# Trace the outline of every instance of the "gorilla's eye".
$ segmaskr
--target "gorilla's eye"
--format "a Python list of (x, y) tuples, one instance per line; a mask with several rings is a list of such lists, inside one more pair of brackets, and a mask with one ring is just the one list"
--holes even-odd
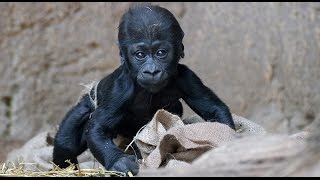
[(156, 56), (162, 58), (166, 56), (167, 54), (166, 50), (162, 49), (161, 49), (156, 52)]
[(146, 56), (146, 54), (144, 53), (145, 52), (139, 51), (135, 53), (136, 58), (140, 60), (144, 59)]

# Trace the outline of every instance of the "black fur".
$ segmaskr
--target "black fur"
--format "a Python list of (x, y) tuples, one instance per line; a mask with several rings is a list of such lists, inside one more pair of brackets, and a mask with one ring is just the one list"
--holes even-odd
[(72, 108), (61, 123), (54, 142), (53, 162), (63, 168), (69, 165), (65, 160), (70, 159), (72, 163), (77, 163), (77, 156), (88, 148), (99, 162), (107, 169), (125, 172), (130, 171), (136, 175), (139, 168), (135, 156), (126, 154), (115, 145), (112, 139), (118, 134), (132, 138), (142, 126), (149, 122), (158, 109), (165, 109), (172, 113), (182, 116), (183, 111), (180, 99), (184, 100), (195, 112), (208, 121), (215, 121), (223, 123), (235, 129), (234, 123), (228, 107), (207, 87), (201, 81), (194, 72), (186, 66), (179, 63), (180, 58), (184, 57), (184, 48), (182, 42), (184, 34), (179, 24), (173, 15), (167, 10), (158, 6), (146, 4), (132, 7), (125, 13), (120, 22), (118, 38), (122, 64), (112, 73), (101, 80), (97, 89), (98, 106), (95, 110), (89, 99), (89, 95), (85, 95), (79, 103)]

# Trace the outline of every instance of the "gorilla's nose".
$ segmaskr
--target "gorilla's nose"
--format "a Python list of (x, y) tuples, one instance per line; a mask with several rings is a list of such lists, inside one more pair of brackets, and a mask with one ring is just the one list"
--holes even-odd
[(145, 74), (143, 75), (151, 76), (155, 76), (162, 71), (158, 70), (146, 70), (142, 72)]
[(156, 76), (160, 74), (161, 70), (157, 69), (155, 65), (153, 64), (148, 64), (150, 65), (146, 65), (144, 68), (143, 72), (143, 76), (146, 78), (151, 78)]

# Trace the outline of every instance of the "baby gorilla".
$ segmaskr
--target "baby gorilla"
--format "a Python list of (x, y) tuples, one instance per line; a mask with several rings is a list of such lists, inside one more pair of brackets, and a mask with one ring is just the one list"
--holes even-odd
[(138, 173), (139, 167), (135, 157), (125, 153), (114, 144), (113, 139), (118, 133), (131, 139), (141, 127), (150, 121), (158, 109), (164, 109), (181, 117), (183, 112), (182, 105), (179, 100), (183, 99), (193, 110), (205, 120), (223, 123), (235, 129), (234, 123), (228, 107), (209, 88), (205, 86), (196, 74), (185, 65), (179, 64), (179, 60), (184, 57), (184, 47), (182, 42), (184, 34), (179, 24), (171, 12), (164, 8), (155, 5), (145, 4), (133, 6), (124, 14), (120, 21), (118, 37), (121, 60), (122, 64), (112, 73), (101, 80), (97, 87), (97, 105), (96, 109), (89, 99), (93, 96), (93, 91), (88, 95), (84, 95), (80, 101), (67, 114), (60, 125), (54, 141), (53, 162), (63, 168), (69, 165), (65, 160), (69, 160), (73, 163), (78, 163), (77, 156), (89, 148), (94, 156), (106, 169), (124, 172), (130, 171), (134, 174)]

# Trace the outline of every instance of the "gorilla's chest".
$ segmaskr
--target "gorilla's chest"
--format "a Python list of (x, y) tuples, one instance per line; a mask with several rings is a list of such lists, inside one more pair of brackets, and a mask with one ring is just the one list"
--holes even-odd
[(147, 118), (153, 115), (157, 110), (162, 108), (168, 103), (170, 103), (170, 98), (168, 97), (158, 98), (160, 97), (151, 94), (143, 93), (138, 93), (134, 98), (131, 105), (130, 106), (130, 112), (134, 114), (136, 117)]
[(129, 111), (137, 118), (152, 118), (152, 117), (158, 109), (162, 109), (168, 106), (179, 99), (178, 94), (173, 91), (166, 91), (168, 92), (164, 92), (157, 94), (152, 94), (144, 92), (141, 92), (137, 93), (129, 107)]
[[(158, 109), (162, 109), (165, 108), (171, 104), (177, 102), (179, 98), (178, 94), (174, 91), (169, 91), (159, 94), (151, 94), (143, 92), (136, 93), (135, 96), (129, 104), (128, 103), (127, 111), (121, 124), (118, 132), (126, 137), (130, 137), (136, 134), (136, 133), (141, 127), (149, 122), (152, 118)], [(130, 127), (131, 128), (126, 128), (126, 127)]]

